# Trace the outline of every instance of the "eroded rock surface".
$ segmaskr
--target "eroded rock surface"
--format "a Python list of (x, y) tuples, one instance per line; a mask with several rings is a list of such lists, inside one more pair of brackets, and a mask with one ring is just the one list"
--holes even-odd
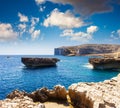
[(72, 84), (69, 88), (69, 94), (73, 105), (74, 105), (79, 108), (120, 108), (120, 75), (118, 75), (118, 76), (110, 80), (105, 80), (104, 82), (94, 83), (80, 83)]
[(27, 96), (33, 99), (33, 101), (38, 102), (38, 101), (41, 102), (45, 102), (51, 100), (66, 100), (67, 91), (66, 91), (65, 87), (60, 85), (56, 85), (52, 90), (50, 90), (46, 88), (45, 87), (37, 90), (31, 93), (27, 93), (23, 91), (16, 90), (10, 93), (7, 97), (8, 98), (12, 99), (16, 97), (23, 98), (25, 96)]
[(2, 100), (0, 102), (0, 108), (45, 108), (45, 105), (41, 103), (37, 102), (38, 103), (34, 103), (32, 99), (26, 96), (22, 98), (20, 98), (16, 97), (12, 99), (8, 99)]

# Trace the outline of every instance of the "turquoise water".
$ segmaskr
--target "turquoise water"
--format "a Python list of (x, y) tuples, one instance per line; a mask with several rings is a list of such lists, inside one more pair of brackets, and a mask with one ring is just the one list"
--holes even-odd
[(0, 99), (4, 99), (6, 95), (15, 89), (24, 90), (28, 92), (30, 92), (42, 87), (48, 87), (49, 89), (53, 88), (54, 85), (60, 84), (65, 86), (66, 88), (73, 83), (80, 82), (97, 82), (102, 81), (106, 79), (109, 79), (117, 75), (119, 73), (115, 71), (105, 71), (93, 70), (90, 64), (88, 64), (88, 58), (90, 57), (81, 57), (77, 56), (75, 57), (57, 56), (36, 56), (39, 57), (56, 57), (60, 59), (60, 62), (57, 63), (57, 67), (53, 67), (36, 69), (27, 69), (21, 62), (21, 57), (26, 57), (24, 56), (10, 56), (9, 58), (6, 56), (0, 56)]

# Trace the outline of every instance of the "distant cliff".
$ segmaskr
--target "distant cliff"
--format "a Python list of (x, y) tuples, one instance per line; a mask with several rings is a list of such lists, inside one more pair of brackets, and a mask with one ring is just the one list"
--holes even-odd
[(81, 55), (96, 54), (102, 54), (109, 53), (120, 52), (120, 45), (110, 44), (82, 44), (84, 45), (74, 46), (65, 46), (57, 48), (54, 49), (54, 54), (57, 55), (65, 55), (63, 56), (70, 55)]

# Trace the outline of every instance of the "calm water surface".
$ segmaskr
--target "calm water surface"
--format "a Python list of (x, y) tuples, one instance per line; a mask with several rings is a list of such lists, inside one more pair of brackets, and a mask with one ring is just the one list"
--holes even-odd
[[(42, 87), (48, 87), (49, 89), (53, 88), (54, 85), (60, 84), (65, 86), (66, 88), (73, 83), (80, 82), (97, 82), (102, 81), (106, 79), (109, 79), (117, 75), (119, 73), (115, 71), (105, 71), (93, 70), (91, 66), (91, 65), (88, 64), (88, 58), (90, 57), (78, 57), (80, 56), (75, 57), (57, 56), (35, 56), (38, 57), (56, 57), (60, 59), (61, 61), (57, 63), (57, 67), (53, 67), (36, 69), (27, 69), (21, 62), (21, 57), (26, 57), (24, 56), (10, 56), (9, 58), (6, 56), (0, 56), (0, 99), (4, 99), (6, 95), (15, 89), (24, 90), (28, 92), (30, 92)], [(31, 57), (30, 55), (29, 57)]]

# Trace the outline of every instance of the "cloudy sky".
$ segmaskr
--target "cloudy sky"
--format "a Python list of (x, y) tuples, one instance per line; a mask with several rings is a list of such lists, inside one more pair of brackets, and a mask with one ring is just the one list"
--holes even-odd
[(103, 44), (105, 43), (116, 44), (120, 44), (120, 0), (0, 0), (0, 54), (53, 54), (53, 49), (57, 47), (64, 46), (68, 46), (84, 44), (95, 43)]

